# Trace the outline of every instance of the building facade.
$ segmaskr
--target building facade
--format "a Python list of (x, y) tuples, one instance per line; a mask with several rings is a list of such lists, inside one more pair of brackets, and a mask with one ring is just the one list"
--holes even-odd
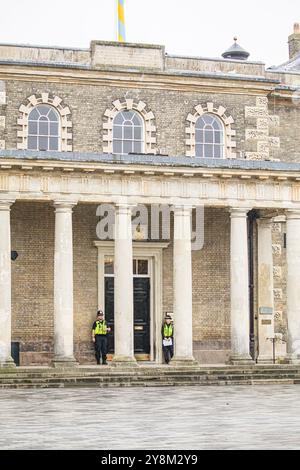
[[(246, 52), (236, 43), (218, 59), (171, 56), (161, 46), (93, 41), (89, 49), (69, 49), (0, 44), (0, 364), (13, 367), (13, 359), (21, 365), (92, 363), (94, 359), (91, 329), (98, 308), (103, 308), (111, 325), (110, 352), (115, 364), (133, 364), (137, 361), (162, 362), (161, 326), (165, 312), (173, 314), (176, 333), (174, 364), (213, 363), (232, 363), (273, 362), (273, 341), (278, 360), (298, 362), (300, 355), (300, 197), (300, 33), (297, 24), (289, 39), (290, 59), (284, 65), (267, 69), (263, 63), (250, 61)], [(11, 262), (11, 251), (17, 252), (18, 258)]]

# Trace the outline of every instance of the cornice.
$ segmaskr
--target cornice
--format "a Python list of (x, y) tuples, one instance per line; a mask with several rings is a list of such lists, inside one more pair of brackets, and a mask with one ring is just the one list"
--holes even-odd
[(181, 178), (188, 180), (195, 178), (201, 178), (212, 181), (217, 179), (225, 182), (238, 179), (244, 183), (256, 181), (262, 182), (275, 181), (282, 184), (294, 181), (300, 184), (300, 173), (298, 170), (292, 171), (281, 170), (241, 169), (210, 168), (196, 167), (189, 168), (184, 166), (171, 167), (155, 165), (135, 164), (126, 165), (115, 163), (108, 163), (86, 162), (44, 160), (32, 161), (25, 159), (1, 158), (0, 163), (0, 174), (12, 175), (21, 171), (23, 175), (28, 175), (39, 172), (45, 176), (50, 176), (58, 173), (62, 176), (78, 176), (78, 174), (87, 176), (92, 175), (99, 176), (99, 174), (106, 176), (124, 176), (131, 178), (140, 176), (152, 178), (176, 179)]
[(193, 92), (199, 92), (199, 87), (203, 93), (217, 92), (230, 94), (265, 95), (274, 90), (278, 82), (271, 79), (269, 80), (262, 77), (230, 77), (210, 76), (198, 74), (187, 74), (166, 72), (162, 73), (140, 72), (119, 70), (75, 69), (63, 67), (33, 67), (22, 65), (0, 64), (0, 79), (21, 81), (63, 83), (70, 84), (103, 86), (131, 88), (156, 89), (174, 91)]

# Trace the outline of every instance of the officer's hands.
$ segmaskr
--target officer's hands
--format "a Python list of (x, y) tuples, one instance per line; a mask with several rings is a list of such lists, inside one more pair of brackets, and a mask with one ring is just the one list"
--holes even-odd
[(107, 329), (108, 332), (111, 332), (111, 328), (109, 326)]
[(92, 340), (95, 344), (95, 337), (93, 337)]

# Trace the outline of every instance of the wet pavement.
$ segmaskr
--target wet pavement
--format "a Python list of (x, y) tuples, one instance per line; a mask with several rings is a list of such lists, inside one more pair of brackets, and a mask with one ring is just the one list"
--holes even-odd
[(88, 389), (0, 390), (0, 449), (100, 449), (112, 450), (123, 449), (173, 449), (300, 449), (300, 386), (292, 385), (278, 386), (261, 386), (164, 388)]

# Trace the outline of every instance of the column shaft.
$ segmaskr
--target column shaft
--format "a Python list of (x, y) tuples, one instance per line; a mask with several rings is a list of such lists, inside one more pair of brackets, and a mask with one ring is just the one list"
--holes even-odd
[(192, 269), (191, 246), (191, 223), (192, 209), (188, 207), (175, 207), (174, 214), (174, 246), (173, 269), (174, 308), (175, 346), (175, 355), (172, 361), (173, 364), (193, 364), (196, 362), (193, 356), (192, 301)]
[(291, 211), (287, 211), (287, 308), (288, 330), (288, 355), (291, 363), (300, 363), (300, 290), (299, 286), (300, 270), (300, 211)]
[(75, 365), (73, 332), (73, 241), (72, 218), (72, 209), (75, 203), (56, 202), (55, 205), (55, 249), (54, 272), (54, 348), (55, 356), (53, 366), (71, 366)]
[(248, 235), (247, 224), (247, 215), (250, 209), (232, 209), (231, 212), (231, 270), (231, 357), (230, 362), (239, 364), (252, 363), (250, 355), (250, 342), (249, 297)]
[(133, 293), (133, 256), (132, 235), (131, 206), (126, 204), (121, 204), (116, 206), (115, 217), (115, 254), (114, 269), (115, 273), (114, 282), (114, 291), (115, 323), (114, 339), (115, 341), (115, 354), (113, 360), (113, 364), (132, 365), (136, 365), (136, 361), (134, 355), (134, 316)]
[(15, 365), (11, 356), (11, 240), (10, 217), (10, 208), (13, 201), (0, 201), (0, 367), (14, 367)]
[(258, 329), (259, 351), (258, 362), (269, 363), (273, 363), (273, 344), (270, 338), (274, 338), (275, 333), (274, 328), (274, 294), (273, 289), (274, 285), (273, 276), (273, 263), (272, 240), (272, 219), (260, 219), (257, 221), (258, 231)]

